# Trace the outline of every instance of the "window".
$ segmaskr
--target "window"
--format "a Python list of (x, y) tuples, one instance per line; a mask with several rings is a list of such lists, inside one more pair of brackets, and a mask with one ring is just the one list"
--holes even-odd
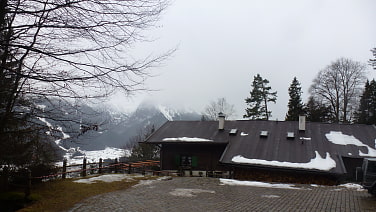
[(184, 166), (192, 166), (192, 156), (182, 155), (181, 158), (181, 164), (179, 165)]

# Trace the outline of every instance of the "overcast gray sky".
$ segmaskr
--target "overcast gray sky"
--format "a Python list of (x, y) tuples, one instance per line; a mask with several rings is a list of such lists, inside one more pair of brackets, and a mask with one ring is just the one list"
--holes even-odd
[[(289, 97), (287, 90), (294, 76), (301, 82), (303, 93), (303, 102), (307, 99), (308, 89), (318, 72), (333, 61), (341, 57), (346, 57), (358, 61), (366, 63), (372, 56), (370, 49), (376, 46), (376, 0), (266, 0), (250, 1), (234, 0), (230, 1), (212, 0), (175, 0), (163, 15), (156, 28), (147, 32), (147, 36), (156, 40), (151, 43), (145, 43), (134, 48), (136, 56), (162, 53), (177, 46), (177, 52), (161, 66), (152, 70), (158, 76), (148, 79), (145, 84), (148, 88), (158, 90), (154, 92), (140, 93), (130, 99), (117, 96), (115, 103), (130, 109), (144, 99), (153, 98), (163, 104), (194, 109), (200, 113), (210, 101), (224, 96), (230, 104), (234, 104), (239, 118), (243, 115), (246, 107), (244, 100), (249, 94), (253, 77), (258, 73), (264, 78), (268, 79), (273, 90), (278, 92), (277, 103), (271, 105), (272, 119), (283, 120), (287, 111), (287, 105)], [(370, 68), (368, 77), (371, 79), (376, 77), (376, 71)]]

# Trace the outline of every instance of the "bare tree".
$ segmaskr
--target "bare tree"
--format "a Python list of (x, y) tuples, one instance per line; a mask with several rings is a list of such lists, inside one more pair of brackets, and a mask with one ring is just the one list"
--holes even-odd
[(376, 69), (376, 48), (374, 48), (370, 51), (374, 54), (373, 55), (374, 58), (369, 60), (371, 66), (375, 69)]
[(218, 114), (221, 112), (225, 114), (226, 115), (226, 119), (228, 119), (232, 118), (235, 114), (235, 112), (234, 105), (228, 103), (225, 98), (221, 97), (223, 98), (219, 98), (215, 101), (212, 101), (206, 106), (204, 110), (203, 115), (206, 119), (213, 120), (218, 120)]
[[(60, 104), (67, 104), (75, 105), (74, 102), (94, 100), (107, 97), (116, 91), (122, 91), (128, 95), (135, 91), (144, 89), (142, 86), (145, 79), (151, 75), (149, 69), (161, 63), (173, 51), (154, 56), (150, 55), (145, 58), (134, 59), (130, 52), (132, 45), (138, 41), (147, 41), (142, 32), (154, 25), (168, 5), (168, 0), (29, 0), (0, 0), (0, 146), (7, 142), (16, 141), (17, 134), (22, 131), (26, 140), (30, 140), (28, 134), (34, 133), (45, 134), (42, 124), (37, 122), (38, 118), (47, 118), (63, 122), (68, 121), (65, 116), (59, 116)], [(55, 108), (43, 112), (38, 102), (54, 102)], [(76, 117), (75, 121), (80, 122), (80, 118)]]
[(340, 58), (333, 62), (324, 69), (319, 72), (315, 79), (314, 79), (309, 91), (312, 96), (325, 104), (330, 105), (335, 122), (350, 122), (354, 111), (355, 110), (356, 100), (361, 94), (361, 86), (366, 82), (366, 65), (346, 58)]
[(142, 36), (142, 31), (154, 25), (168, 4), (163, 0), (75, 0), (71, 1), (59, 0), (32, 0), (28, 1), (18, 0), (2, 0), (0, 6), (0, 34), (1, 38), (0, 65), (0, 79), (11, 79), (12, 82), (4, 93), (4, 107), (0, 119), (0, 125), (14, 110), (21, 97), (28, 99), (45, 99), (54, 97), (68, 101), (79, 99), (95, 99), (108, 96), (116, 91), (122, 91), (128, 94), (134, 91), (143, 89), (142, 85), (145, 79), (150, 76), (148, 69), (160, 63), (170, 52), (154, 57), (150, 56), (139, 60), (132, 59), (132, 56), (127, 52), (135, 41), (147, 40)]
[(140, 130), (139, 130), (138, 134), (130, 138), (128, 142), (124, 148), (130, 150), (131, 154), (128, 158), (129, 158), (130, 161), (149, 160), (158, 160), (160, 157), (160, 150), (158, 145), (142, 143), (143, 142), (153, 133), (154, 133), (155, 129), (154, 125), (147, 125), (146, 127)]

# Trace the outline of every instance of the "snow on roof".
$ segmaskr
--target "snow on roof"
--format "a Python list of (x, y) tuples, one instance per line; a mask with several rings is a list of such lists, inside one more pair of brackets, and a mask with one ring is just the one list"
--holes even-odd
[(164, 138), (163, 141), (176, 141), (191, 142), (209, 142), (214, 140), (211, 140), (203, 138), (191, 137), (193, 138), (189, 137), (179, 137), (177, 138)]
[(248, 134), (244, 132), (240, 132), (242, 133), (239, 135), (244, 136), (248, 136)]
[(233, 185), (246, 186), (250, 186), (268, 188), (273, 188), (292, 189), (302, 189), (297, 187), (296, 186), (295, 188), (293, 184), (275, 184), (262, 182), (256, 181), (242, 181), (230, 179), (222, 179), (221, 177), (220, 181), (221, 185)]
[(331, 169), (336, 167), (336, 162), (333, 160), (328, 152), (326, 154), (326, 158), (322, 158), (320, 154), (316, 151), (315, 152), (316, 156), (308, 162), (306, 163), (280, 162), (282, 161), (270, 161), (258, 159), (249, 159), (242, 156), (241, 155), (235, 156), (231, 160), (236, 163), (254, 164), (261, 165), (265, 165), (281, 167), (296, 168), (311, 169), (315, 169), (319, 170), (328, 171)]
[(326, 137), (331, 143), (339, 145), (353, 145), (361, 147), (365, 147), (368, 149), (368, 153), (363, 153), (363, 152), (359, 150), (359, 156), (367, 156), (376, 157), (376, 150), (367, 145), (363, 143), (352, 135), (346, 135), (341, 132), (337, 131), (330, 131), (330, 133), (325, 134)]
[(300, 137), (300, 140), (304, 140), (309, 141), (312, 139), (309, 137)]

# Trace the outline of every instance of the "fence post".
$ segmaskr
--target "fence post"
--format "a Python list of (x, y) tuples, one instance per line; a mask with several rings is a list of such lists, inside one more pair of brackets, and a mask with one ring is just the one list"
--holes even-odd
[(128, 174), (131, 174), (131, 163), (129, 163), (128, 172)]
[(115, 173), (118, 173), (118, 160), (119, 159), (115, 158), (115, 164), (114, 169), (115, 167)]
[(86, 175), (86, 158), (84, 158), (83, 161), (82, 173), (82, 177), (85, 177)]
[(99, 174), (102, 174), (103, 161), (101, 157), (99, 160)]
[(8, 166), (5, 166), (3, 169), (3, 178), (1, 183), (3, 184), (4, 191), (8, 191), (9, 185), (9, 170)]
[(25, 200), (30, 196), (31, 192), (31, 170), (27, 169), (27, 178), (26, 176), (27, 180), (25, 190)]
[(67, 160), (68, 159), (64, 158), (63, 163), (62, 175), (62, 179), (66, 179), (67, 164)]

